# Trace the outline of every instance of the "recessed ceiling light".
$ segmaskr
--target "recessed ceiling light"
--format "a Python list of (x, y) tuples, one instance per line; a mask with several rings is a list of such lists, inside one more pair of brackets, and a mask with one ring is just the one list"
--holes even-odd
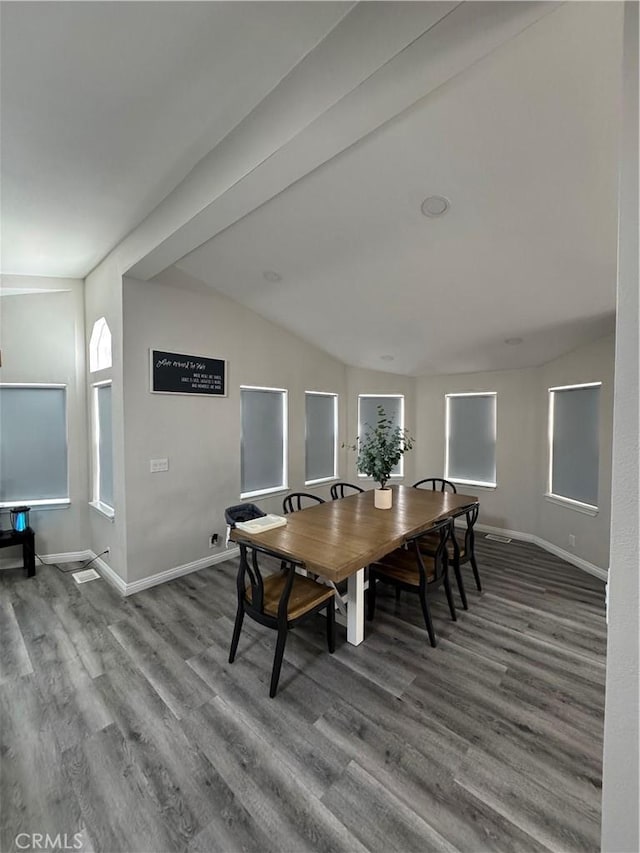
[(422, 214), (428, 217), (437, 217), (443, 215), (449, 209), (450, 203), (448, 199), (442, 196), (436, 195), (428, 197), (422, 202), (421, 209)]
[(392, 355), (384, 355), (380, 356), (380, 359), (384, 361), (392, 361), (394, 360), (394, 356)]
[(274, 283), (280, 282), (282, 279), (281, 275), (275, 271), (269, 270), (265, 270), (262, 274), (264, 279), (269, 282)]
[(520, 337), (512, 337), (504, 340), (505, 344), (510, 345), (518, 345), (522, 343), (523, 339)]

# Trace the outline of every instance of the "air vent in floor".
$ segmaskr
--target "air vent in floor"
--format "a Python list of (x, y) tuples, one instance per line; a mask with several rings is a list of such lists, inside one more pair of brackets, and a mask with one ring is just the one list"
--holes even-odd
[(88, 569), (86, 570), (73, 573), (74, 580), (78, 583), (83, 583), (100, 578), (99, 573), (92, 569)]
[(485, 538), (489, 540), (498, 542), (503, 543), (508, 543), (513, 542), (511, 538), (505, 536), (494, 534), (485, 534)]

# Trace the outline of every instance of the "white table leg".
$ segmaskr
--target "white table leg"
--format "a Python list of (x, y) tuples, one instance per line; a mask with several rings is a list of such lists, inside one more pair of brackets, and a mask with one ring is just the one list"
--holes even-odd
[(354, 645), (358, 645), (364, 641), (364, 621), (365, 617), (364, 610), (364, 576), (365, 574), (364, 567), (348, 577), (347, 598), (347, 641)]

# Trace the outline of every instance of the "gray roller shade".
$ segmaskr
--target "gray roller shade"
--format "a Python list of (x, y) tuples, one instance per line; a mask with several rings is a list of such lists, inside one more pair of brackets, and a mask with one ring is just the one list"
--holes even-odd
[(598, 503), (599, 439), (599, 408), (600, 386), (552, 390), (553, 406), (551, 461), (551, 494), (563, 497), (596, 507)]
[[(375, 429), (378, 419), (378, 405), (383, 408), (386, 416), (394, 425), (404, 429), (403, 414), (403, 407), (404, 397), (400, 395), (391, 397), (359, 396), (359, 420), (358, 435), (363, 439), (371, 427)], [(402, 457), (400, 461), (392, 470), (392, 476), (402, 476)]]
[(284, 459), (286, 450), (284, 409), (285, 392), (259, 389), (241, 389), (241, 493), (245, 494), (260, 491), (285, 487)]
[(66, 403), (66, 389), (55, 387), (0, 387), (0, 502), (26, 502), (50, 499), (68, 499)]
[(447, 463), (445, 475), (448, 479), (490, 485), (496, 485), (496, 394), (447, 396), (448, 422)]
[(336, 395), (309, 393), (305, 393), (306, 424), (305, 457), (306, 483), (334, 477), (336, 472), (336, 421), (337, 399)]
[(98, 435), (99, 481), (99, 500), (110, 507), (114, 507), (113, 490), (113, 461), (112, 438), (112, 385), (97, 386)]

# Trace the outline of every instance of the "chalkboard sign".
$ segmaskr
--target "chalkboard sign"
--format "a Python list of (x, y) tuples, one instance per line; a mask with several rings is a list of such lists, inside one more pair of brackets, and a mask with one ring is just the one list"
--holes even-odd
[(155, 350), (150, 350), (151, 393), (163, 393), (217, 396), (226, 396), (225, 373), (226, 364), (224, 360)]

